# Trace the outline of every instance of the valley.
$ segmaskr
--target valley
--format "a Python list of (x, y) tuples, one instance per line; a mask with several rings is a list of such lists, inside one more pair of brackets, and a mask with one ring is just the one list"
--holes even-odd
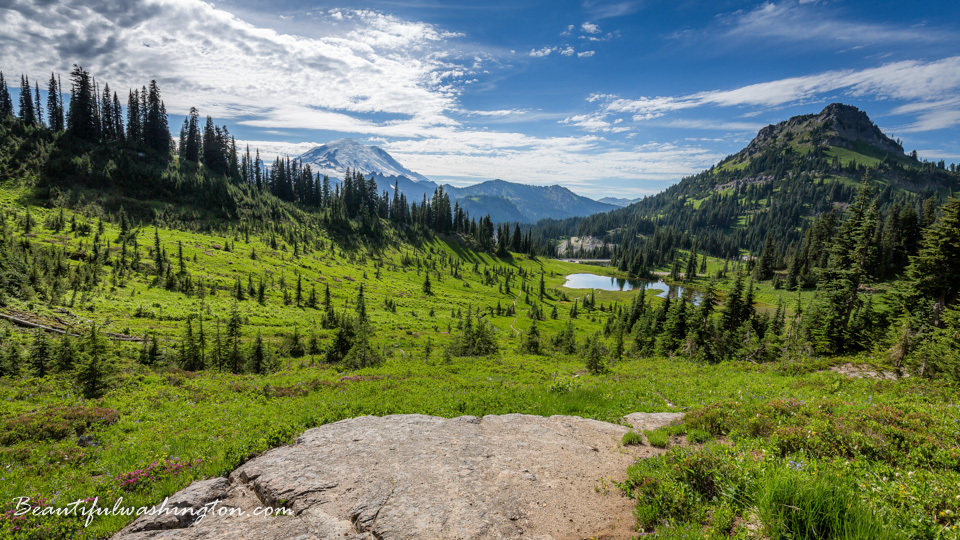
[[(224, 126), (201, 131), (197, 114), (184, 120), (183, 144), (171, 145), (157, 85), (151, 84), (139, 133), (100, 120), (89, 75), (76, 67), (74, 110), (63, 130), (5, 112), (0, 125), (0, 536), (14, 538), (108, 538), (129, 524), (134, 516), (101, 516), (87, 526), (79, 516), (50, 515), (67, 500), (149, 507), (197, 481), (228, 475), (269, 450), (293, 444), (305, 430), (367, 415), (423, 414), (446, 418), (509, 414), (576, 416), (620, 425), (613, 451), (650, 447), (616, 481), (597, 477), (597, 493), (629, 500), (635, 522), (616, 530), (664, 538), (960, 538), (960, 413), (956, 401), (960, 368), (960, 210), (958, 169), (909, 157), (859, 110), (840, 104), (763, 129), (743, 151), (658, 193), (617, 209), (557, 187), (527, 186), (500, 181), (449, 189), (428, 182), (380, 151), (341, 139), (300, 160), (277, 157), (271, 167), (237, 147)], [(627, 427), (626, 416), (640, 412), (683, 412), (683, 419), (655, 429)], [(353, 520), (354, 534), (383, 534), (374, 518)], [(512, 217), (501, 220), (484, 211), (494, 198)], [(385, 169), (361, 172), (372, 152)]]

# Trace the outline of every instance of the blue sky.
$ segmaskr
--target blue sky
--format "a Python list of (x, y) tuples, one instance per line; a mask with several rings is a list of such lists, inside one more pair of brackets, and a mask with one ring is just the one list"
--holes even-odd
[(157, 78), (175, 130), (191, 105), (229, 126), (235, 136), (270, 157), (278, 152), (295, 155), (314, 145), (344, 136), (382, 146), (408, 167), (440, 182), (463, 184), (495, 178), (534, 184), (562, 184), (583, 195), (633, 197), (654, 193), (742, 148), (762, 126), (839, 101), (863, 108), (880, 127), (926, 158), (960, 163), (960, 35), (951, 24), (960, 18), (959, 2), (824, 1), (800, 0), (778, 2), (617, 0), (443, 2), (436, 0), (361, 0), (330, 2), (228, 0), (213, 4), (192, 0), (24, 0), (0, 7), (0, 68), (11, 83), (21, 71), (44, 83), (52, 70), (65, 75), (76, 62), (122, 93)]

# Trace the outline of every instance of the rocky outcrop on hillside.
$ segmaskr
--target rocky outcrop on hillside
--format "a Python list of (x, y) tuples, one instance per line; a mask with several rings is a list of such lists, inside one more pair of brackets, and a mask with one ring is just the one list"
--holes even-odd
[(818, 114), (795, 116), (786, 121), (762, 128), (742, 153), (750, 156), (789, 140), (798, 140), (805, 137), (812, 141), (829, 146), (851, 148), (854, 143), (862, 143), (898, 156), (904, 155), (902, 146), (885, 135), (870, 119), (867, 114), (856, 107), (839, 103), (834, 103), (827, 106)]
[[(209, 539), (256, 538), (260, 540), (300, 538), (358, 539), (625, 538), (633, 537), (632, 501), (622, 496), (611, 482), (624, 480), (628, 466), (639, 457), (651, 456), (662, 451), (648, 446), (623, 447), (619, 442), (628, 427), (571, 416), (542, 417), (512, 414), (500, 416), (445, 418), (417, 415), (353, 418), (306, 431), (293, 445), (273, 449), (241, 466), (227, 477), (199, 481), (167, 500), (167, 508), (197, 509), (207, 505), (216, 509), (198, 521), (196, 516), (143, 516), (116, 535), (115, 540), (154, 539)], [(678, 420), (682, 414), (661, 413), (651, 414), (635, 413), (626, 419), (647, 430)], [(254, 516), (256, 507), (282, 507), (290, 510), (290, 516)], [(219, 515), (223, 510), (242, 509), (245, 514)]]

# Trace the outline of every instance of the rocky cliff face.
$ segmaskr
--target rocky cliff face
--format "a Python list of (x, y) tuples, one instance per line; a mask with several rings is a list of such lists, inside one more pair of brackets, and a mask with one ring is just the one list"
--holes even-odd
[(775, 145), (792, 140), (808, 140), (816, 143), (847, 148), (851, 148), (855, 143), (862, 143), (898, 156), (904, 155), (902, 146), (885, 135), (869, 118), (864, 112), (855, 107), (838, 103), (827, 105), (819, 114), (797, 116), (778, 124), (762, 128), (743, 152), (749, 157)]
[[(116, 536), (116, 540), (153, 539), (214, 539), (253, 538), (260, 540), (298, 538), (377, 539), (590, 538), (633, 538), (633, 504), (609, 482), (625, 480), (627, 468), (635, 459), (661, 452), (648, 446), (621, 447), (620, 440), (628, 427), (576, 417), (561, 416), (543, 417), (514, 414), (500, 416), (445, 418), (417, 415), (352, 418), (307, 431), (293, 445), (274, 449), (244, 464), (227, 477), (199, 481), (170, 498), (166, 506), (192, 510), (216, 502), (216, 509), (244, 509), (245, 516), (208, 514), (199, 522), (194, 517), (142, 516)], [(642, 429), (652, 429), (682, 417), (681, 413), (634, 414), (625, 419)], [(277, 517), (253, 516), (255, 507), (289, 507), (292, 515)]]

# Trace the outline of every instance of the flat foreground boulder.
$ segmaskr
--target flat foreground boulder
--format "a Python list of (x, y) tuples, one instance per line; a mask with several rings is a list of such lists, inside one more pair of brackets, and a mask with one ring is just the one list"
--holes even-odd
[[(306, 431), (293, 445), (273, 449), (239, 467), (227, 477), (197, 482), (171, 497), (167, 504), (181, 509), (198, 508), (216, 501), (215, 512), (208, 512), (199, 523), (195, 517), (142, 516), (118, 534), (115, 539), (218, 539), (222, 538), (293, 539), (426, 539), (536, 538), (540, 539), (629, 538), (634, 534), (633, 502), (622, 496), (612, 482), (625, 479), (628, 466), (638, 458), (657, 454), (660, 450), (644, 446), (623, 447), (619, 442), (628, 427), (578, 417), (564, 416), (545, 417), (513, 414), (499, 416), (444, 418), (420, 415), (352, 418)], [(253, 515), (257, 507), (289, 508), (289, 516)], [(646, 427), (641, 416), (631, 419)]]

